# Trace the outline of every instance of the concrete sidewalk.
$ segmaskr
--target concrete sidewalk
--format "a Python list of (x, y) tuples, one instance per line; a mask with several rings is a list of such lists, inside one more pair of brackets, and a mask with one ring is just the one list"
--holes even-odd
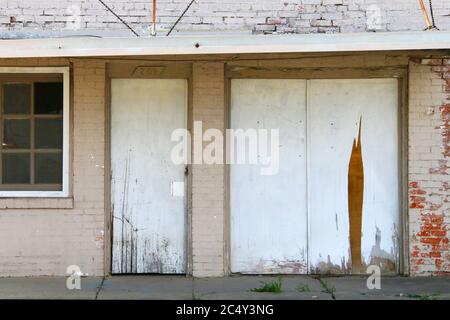
[(365, 277), (323, 277), (319, 279), (311, 276), (282, 276), (282, 293), (258, 292), (252, 292), (251, 289), (261, 287), (262, 282), (269, 282), (276, 281), (278, 277), (262, 276), (236, 276), (224, 278), (206, 278), (202, 279), (180, 276), (114, 276), (105, 278), (96, 278), (90, 277), (81, 279), (81, 290), (67, 290), (65, 277), (58, 277), (0, 278), (0, 299), (176, 299), (189, 300), (198, 299), (202, 300), (215, 299), (245, 299), (256, 300), (260, 299), (327, 300), (335, 298), (336, 300), (385, 299), (425, 299), (450, 300), (450, 277), (413, 278), (399, 277), (383, 277), (381, 283), (381, 290), (367, 290)]

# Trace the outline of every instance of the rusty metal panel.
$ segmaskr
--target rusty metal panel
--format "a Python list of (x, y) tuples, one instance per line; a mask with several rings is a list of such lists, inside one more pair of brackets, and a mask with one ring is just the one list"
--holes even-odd
[(367, 265), (379, 265), (384, 273), (397, 273), (399, 268), (399, 233), (400, 227), (399, 179), (398, 86), (397, 79), (349, 79), (345, 80), (310, 80), (308, 89), (309, 177), (309, 273), (365, 273)]
[(261, 168), (265, 165), (235, 164), (230, 165), (230, 193), (231, 271), (235, 273), (269, 274), (283, 273), (302, 274), (307, 272), (307, 264), (306, 171), (306, 81), (291, 79), (233, 79), (231, 83), (231, 129), (279, 129), (279, 143), (277, 147), (279, 154), (279, 172), (272, 175), (261, 175)]
[[(187, 80), (163, 79), (112, 79), (111, 85), (111, 206), (113, 217), (113, 252), (112, 273), (162, 273), (181, 274), (186, 272), (186, 238), (185, 195), (182, 190), (185, 179), (184, 165), (175, 165), (170, 158), (172, 143), (170, 138), (173, 130), (186, 127), (187, 107)], [(178, 191), (174, 194), (174, 185)]]

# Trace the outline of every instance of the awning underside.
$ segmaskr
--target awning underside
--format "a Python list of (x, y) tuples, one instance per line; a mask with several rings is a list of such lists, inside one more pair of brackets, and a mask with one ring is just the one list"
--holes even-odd
[(215, 36), (209, 35), (142, 38), (69, 38), (0, 40), (0, 58), (64, 57), (132, 56), (171, 55), (210, 54), (270, 53), (340, 52), (357, 51), (382, 51), (450, 49), (450, 32), (438, 31), (432, 32), (423, 32), (357, 33), (339, 34), (308, 34), (274, 35), (237, 35)]

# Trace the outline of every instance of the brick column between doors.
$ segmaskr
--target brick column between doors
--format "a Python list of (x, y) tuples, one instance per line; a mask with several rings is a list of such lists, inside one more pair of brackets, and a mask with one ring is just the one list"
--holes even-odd
[[(191, 210), (192, 218), (192, 271), (194, 276), (201, 277), (224, 276), (224, 250), (225, 246), (224, 233), (225, 189), (224, 185), (225, 165), (193, 164), (192, 169), (192, 206)], [(202, 62), (193, 64), (193, 121), (202, 121), (204, 131), (209, 128), (220, 129), (224, 134), (225, 126), (225, 100), (224, 63)]]

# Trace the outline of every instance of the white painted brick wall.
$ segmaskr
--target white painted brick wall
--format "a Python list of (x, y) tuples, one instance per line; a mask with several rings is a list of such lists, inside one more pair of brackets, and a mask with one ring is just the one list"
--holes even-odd
[[(177, 26), (176, 31), (202, 32), (209, 31), (236, 31), (262, 33), (285, 32), (307, 33), (324, 32), (328, 33), (343, 32), (423, 30), (425, 25), (417, 0), (243, 0), (197, 0)], [(26, 31), (33, 32), (45, 30), (56, 31), (64, 30), (74, 8), (79, 11), (80, 30), (87, 33), (102, 30), (113, 32), (127, 32), (126, 27), (122, 24), (96, 0), (70, 0), (50, 1), (28, 0), (0, 0), (0, 31)], [(151, 17), (151, 0), (104, 0), (110, 7), (141, 34), (149, 34)], [(157, 0), (157, 27), (161, 34), (171, 26), (187, 6), (190, 0)], [(450, 30), (450, 0), (433, 0), (436, 22), (441, 30)]]

